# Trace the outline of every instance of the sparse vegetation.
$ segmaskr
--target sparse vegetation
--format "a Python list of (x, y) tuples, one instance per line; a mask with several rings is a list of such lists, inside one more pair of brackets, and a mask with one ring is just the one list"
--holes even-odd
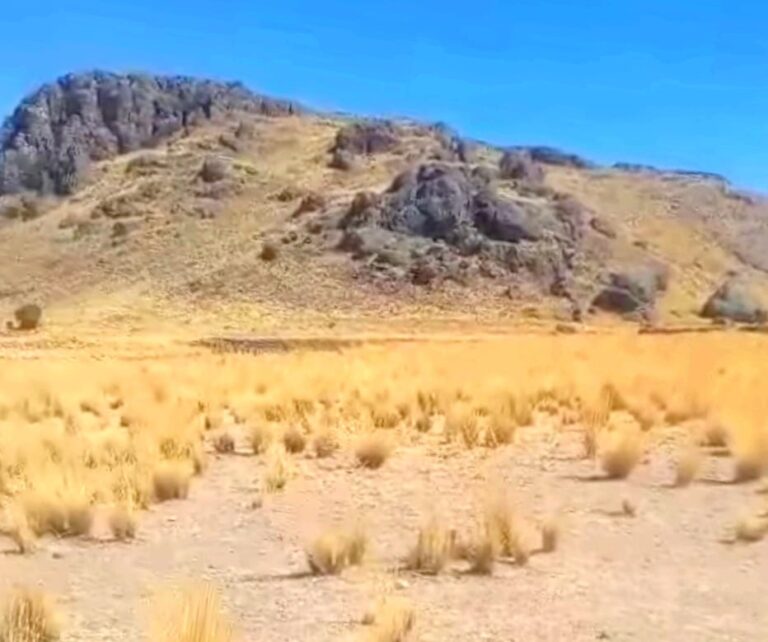
[(441, 572), (453, 555), (454, 536), (452, 531), (442, 525), (436, 518), (432, 518), (427, 524), (420, 529), (417, 540), (406, 561), (407, 568), (422, 573), (435, 575)]
[(314, 541), (307, 550), (307, 559), (310, 569), (314, 574), (327, 575), (334, 575), (339, 573), (348, 566), (357, 566), (363, 563), (368, 546), (368, 539), (366, 533), (359, 527), (348, 530), (335, 529), (325, 533)]
[(371, 642), (407, 642), (414, 628), (416, 619), (414, 610), (408, 601), (402, 598), (390, 596), (384, 599), (378, 604), (376, 609), (365, 622), (372, 627), (367, 638)]
[(364, 467), (372, 469), (378, 469), (383, 465), (392, 453), (393, 447), (391, 440), (387, 435), (381, 432), (376, 432), (362, 438), (358, 443), (355, 452), (358, 462)]
[(606, 435), (605, 443), (600, 454), (601, 467), (609, 479), (625, 479), (640, 461), (643, 454), (642, 436), (639, 431), (628, 428), (617, 428)]
[(154, 604), (154, 612), (152, 622), (151, 639), (156, 642), (231, 642), (234, 638), (233, 627), (225, 613), (218, 593), (211, 585), (203, 584), (201, 585), (192, 585), (169, 591), (157, 597)]
[(117, 506), (112, 509), (109, 515), (109, 528), (114, 538), (118, 541), (125, 541), (134, 539), (136, 535), (137, 523), (136, 516), (132, 510), (124, 506)]
[(49, 597), (39, 591), (26, 588), (15, 590), (8, 600), (3, 611), (2, 622), (0, 626), (0, 641), (5, 642), (51, 642), (60, 638), (60, 632), (58, 618), (53, 604)]

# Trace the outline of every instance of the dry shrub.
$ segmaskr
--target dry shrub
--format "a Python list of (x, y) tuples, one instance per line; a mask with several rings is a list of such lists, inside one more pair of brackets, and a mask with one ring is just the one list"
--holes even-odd
[(676, 476), (674, 485), (677, 487), (686, 487), (690, 485), (695, 478), (701, 466), (703, 459), (701, 451), (696, 446), (690, 446), (681, 453), (678, 459), (676, 469)]
[(474, 408), (465, 403), (455, 403), (446, 414), (445, 419), (445, 434), (450, 441), (459, 441), (463, 443), (465, 447), (472, 448), (479, 445), (482, 433), (480, 421), (480, 417)]
[(433, 518), (424, 526), (419, 531), (417, 542), (409, 554), (406, 563), (407, 569), (427, 574), (435, 575), (441, 572), (453, 555), (453, 545), (455, 537), (452, 531), (444, 527), (437, 519)]
[(622, 514), (627, 517), (635, 517), (637, 513), (637, 507), (635, 503), (631, 500), (625, 497), (622, 501)]
[(152, 485), (155, 501), (162, 502), (177, 499), (186, 499), (189, 493), (189, 489), (192, 472), (187, 464), (180, 462), (172, 462), (163, 462), (155, 471), (152, 478)]
[(392, 453), (393, 449), (393, 445), (390, 437), (384, 433), (378, 432), (374, 432), (360, 439), (354, 452), (359, 463), (363, 466), (370, 469), (377, 469), (382, 466)]
[(87, 501), (80, 499), (73, 499), (66, 503), (65, 507), (67, 523), (67, 533), (74, 536), (86, 536), (90, 534), (94, 518), (92, 506)]
[(157, 597), (153, 609), (151, 639), (155, 642), (230, 642), (234, 639), (233, 627), (224, 613), (218, 592), (211, 586), (203, 584), (185, 587), (167, 592)]
[(415, 613), (409, 602), (403, 598), (394, 597), (390, 596), (382, 600), (371, 617), (367, 619), (373, 627), (366, 638), (372, 642), (406, 642), (410, 636), (415, 625)]
[(496, 447), (509, 444), (513, 442), (517, 426), (513, 418), (509, 417), (503, 412), (497, 410), (489, 415), (488, 420), (486, 439), (486, 445), (492, 447)]
[(735, 536), (738, 541), (747, 542), (756, 542), (762, 540), (768, 532), (768, 519), (757, 517), (742, 518), (736, 525), (735, 530)]
[(266, 466), (263, 479), (264, 486), (267, 492), (274, 493), (283, 490), (293, 474), (293, 469), (291, 463), (284, 446), (280, 443), (276, 443), (271, 446), (267, 452), (267, 457)]
[(455, 555), (467, 560), (470, 566), (469, 569), (470, 573), (481, 575), (489, 575), (493, 573), (496, 559), (498, 555), (497, 544), (491, 536), (487, 529), (482, 529), (469, 544), (463, 546), (461, 551)]
[(42, 593), (36, 590), (24, 588), (15, 591), (8, 600), (4, 609), (2, 624), (0, 628), (0, 641), (5, 642), (48, 642), (59, 639), (60, 635), (59, 622), (53, 605), (50, 599)]
[(2, 524), (0, 524), (0, 535), (4, 535), (10, 538), (18, 548), (18, 552), (23, 555), (29, 554), (35, 551), (36, 547), (36, 536), (29, 525), (26, 514), (23, 509), (17, 506), (5, 506), (2, 512)]
[(261, 454), (267, 451), (274, 438), (274, 432), (271, 427), (262, 423), (257, 423), (250, 428), (249, 437), (250, 445), (254, 454)]
[(109, 515), (108, 522), (110, 530), (114, 538), (119, 541), (127, 541), (135, 538), (137, 526), (137, 522), (135, 514), (132, 510), (124, 506), (116, 506), (111, 511)]
[(306, 446), (306, 438), (300, 429), (295, 426), (291, 426), (284, 431), (282, 438), (283, 443), (287, 452), (293, 454), (297, 454), (303, 452)]
[(27, 522), (33, 533), (38, 536), (49, 534), (63, 537), (68, 531), (66, 509), (62, 500), (55, 496), (38, 492), (27, 495), (22, 500)]
[(222, 432), (214, 437), (213, 444), (215, 451), (220, 454), (229, 454), (235, 452), (235, 441), (231, 434), (227, 432)]
[(346, 531), (335, 529), (324, 534), (314, 541), (307, 551), (307, 560), (312, 573), (319, 575), (337, 575), (346, 567), (359, 565), (363, 562), (368, 545), (368, 539), (364, 530), (358, 527), (350, 531)]
[(531, 548), (524, 535), (522, 520), (517, 514), (510, 500), (502, 495), (492, 499), (486, 506), (483, 518), (485, 530), (489, 539), (493, 542), (494, 546), (501, 556), (510, 557), (518, 564), (523, 565), (527, 563), (531, 553)]
[(315, 453), (318, 458), (326, 458), (332, 456), (339, 447), (338, 440), (331, 430), (325, 430), (315, 435), (312, 441), (312, 447)]
[(607, 477), (611, 479), (626, 479), (641, 459), (643, 454), (643, 441), (641, 431), (630, 428), (617, 428), (607, 433), (600, 455), (601, 466)]
[(541, 525), (541, 546), (540, 551), (544, 553), (549, 553), (554, 552), (557, 548), (559, 543), (561, 530), (558, 522), (555, 519), (551, 518), (544, 521)]

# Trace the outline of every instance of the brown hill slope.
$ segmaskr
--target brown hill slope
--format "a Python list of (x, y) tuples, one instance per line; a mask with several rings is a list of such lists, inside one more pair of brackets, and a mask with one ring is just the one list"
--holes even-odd
[(729, 272), (738, 271), (761, 296), (765, 290), (766, 203), (737, 194), (721, 181), (694, 176), (535, 163), (530, 154), (516, 152), (506, 159), (498, 176), (501, 151), (460, 140), (445, 129), (405, 122), (350, 129), (348, 118), (232, 105), (172, 129), (148, 150), (112, 149), (103, 161), (93, 154), (69, 197), (3, 197), (0, 236), (0, 304), (9, 312), (21, 302), (40, 301), (50, 323), (108, 322), (140, 326), (151, 320), (190, 321), (240, 329), (316, 326), (318, 322), (436, 318), (501, 320), (533, 315), (566, 319), (585, 314), (614, 271), (633, 276), (651, 269), (665, 281), (630, 317), (690, 321)]

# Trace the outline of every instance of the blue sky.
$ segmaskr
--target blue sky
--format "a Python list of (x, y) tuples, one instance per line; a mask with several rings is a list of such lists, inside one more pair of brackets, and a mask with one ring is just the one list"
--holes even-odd
[(8, 114), (19, 99), (39, 84), (70, 71), (94, 68), (180, 73), (243, 81), (255, 90), (298, 99), (318, 108), (379, 115), (405, 115), (448, 122), (465, 134), (500, 144), (542, 143), (558, 146), (606, 163), (621, 160), (722, 172), (742, 186), (768, 191), (768, 4), (763, 0), (487, 0), (479, 2), (440, 0), (165, 0), (38, 0), (6, 3), (0, 14), (0, 113)]

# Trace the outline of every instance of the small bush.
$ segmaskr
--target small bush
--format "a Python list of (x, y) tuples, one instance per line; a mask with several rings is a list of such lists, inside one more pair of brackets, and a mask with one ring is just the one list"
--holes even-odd
[(415, 625), (415, 612), (407, 601), (403, 598), (389, 597), (380, 603), (375, 611), (367, 620), (373, 628), (370, 635), (371, 642), (406, 642), (410, 636)]
[(19, 589), (11, 596), (4, 609), (2, 624), (0, 628), (0, 639), (4, 642), (48, 642), (59, 639), (60, 635), (59, 625), (55, 610), (49, 598), (39, 591), (28, 589)]
[(388, 436), (381, 433), (373, 433), (360, 440), (356, 448), (355, 453), (358, 462), (363, 466), (370, 469), (377, 469), (382, 466), (392, 453), (393, 447), (391, 441)]
[(224, 613), (220, 598), (216, 590), (208, 585), (186, 587), (169, 592), (156, 599), (153, 611), (151, 639), (155, 642), (230, 642), (234, 639), (233, 628)]
[(754, 517), (756, 518), (746, 518), (742, 519), (736, 524), (735, 531), (735, 536), (738, 541), (746, 542), (750, 543), (762, 540), (768, 532), (768, 519)]
[(681, 453), (678, 459), (676, 470), (675, 486), (680, 488), (689, 486), (695, 478), (701, 466), (702, 460), (702, 453), (695, 447), (690, 447)]
[(283, 434), (283, 443), (287, 452), (294, 454), (302, 453), (306, 446), (306, 439), (303, 433), (295, 426), (290, 426)]
[(267, 453), (267, 462), (263, 480), (265, 489), (270, 493), (274, 493), (283, 490), (292, 475), (292, 469), (290, 461), (283, 444), (274, 444), (269, 449)]
[(274, 439), (274, 432), (271, 427), (262, 423), (257, 423), (250, 429), (249, 440), (253, 453), (258, 455), (267, 451)]
[(339, 446), (338, 441), (335, 436), (331, 431), (327, 430), (316, 434), (312, 441), (312, 446), (316, 456), (319, 458), (326, 458), (331, 456), (335, 453)]
[(110, 511), (109, 520), (109, 528), (114, 538), (119, 541), (124, 541), (134, 539), (136, 534), (137, 526), (137, 522), (134, 512), (123, 506), (117, 506)]
[(220, 454), (229, 454), (235, 452), (235, 439), (227, 432), (222, 432), (213, 439), (213, 445), (216, 452)]
[(152, 484), (155, 501), (162, 502), (177, 499), (185, 499), (188, 497), (190, 482), (192, 471), (185, 465), (179, 462), (167, 462), (158, 467), (153, 476)]
[(642, 458), (643, 452), (642, 437), (638, 430), (627, 429), (615, 429), (606, 435), (606, 442), (600, 455), (601, 467), (609, 479), (626, 479)]
[(33, 304), (25, 304), (15, 310), (14, 314), (17, 324), (16, 329), (27, 331), (36, 329), (39, 325), (42, 317), (42, 309), (39, 305)]
[(453, 555), (453, 548), (454, 536), (450, 530), (442, 526), (437, 520), (433, 519), (420, 530), (416, 544), (407, 558), (407, 569), (435, 575), (441, 572)]
[(334, 530), (327, 532), (313, 542), (307, 551), (307, 560), (312, 573), (320, 575), (332, 575), (339, 574), (344, 568), (362, 564), (368, 545), (367, 536), (363, 530), (359, 528), (349, 532)]
[(270, 262), (275, 261), (278, 257), (279, 250), (277, 245), (269, 241), (265, 241), (262, 246), (260, 254), (261, 259), (266, 262)]

